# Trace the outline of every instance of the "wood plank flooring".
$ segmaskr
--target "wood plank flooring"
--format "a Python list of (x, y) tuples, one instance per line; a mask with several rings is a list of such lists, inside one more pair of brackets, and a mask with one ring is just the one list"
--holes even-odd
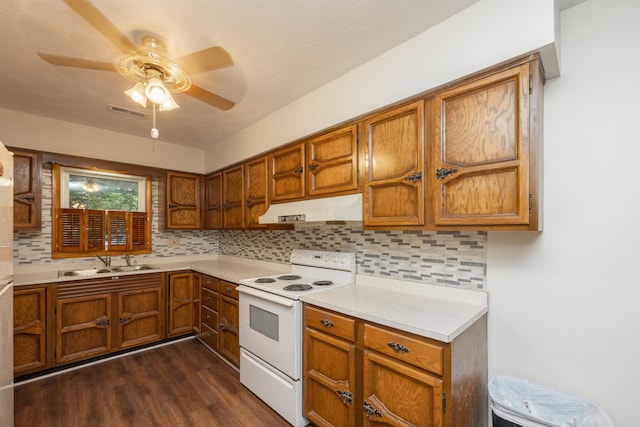
[(36, 381), (17, 385), (15, 389), (15, 427), (51, 427), (172, 426), (231, 426), (274, 427), (290, 425), (240, 383), (238, 373), (195, 340), (187, 340), (97, 364)]

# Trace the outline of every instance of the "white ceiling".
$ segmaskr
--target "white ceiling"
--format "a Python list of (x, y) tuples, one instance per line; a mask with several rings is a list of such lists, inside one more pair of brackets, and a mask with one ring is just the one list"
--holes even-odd
[[(478, 0), (156, 0), (152, 2), (136, 0), (93, 0), (93, 4), (124, 34), (137, 45), (146, 34), (158, 35), (167, 43), (169, 57), (178, 57), (216, 45), (224, 46), (235, 63), (229, 68), (191, 75), (194, 84), (234, 101), (236, 107), (227, 111), (219, 110), (183, 94), (174, 95), (180, 109), (157, 114), (161, 141), (203, 149), (321, 86), (470, 6)], [(143, 119), (109, 111), (106, 105), (111, 104), (145, 112), (122, 92), (133, 85), (118, 73), (54, 66), (38, 58), (37, 52), (109, 62), (119, 57), (121, 53), (104, 37), (61, 0), (4, 0), (0, 10), (0, 80), (2, 85), (0, 107), (149, 138), (151, 115)], [(566, 8), (585, 0), (561, 0), (561, 8)]]

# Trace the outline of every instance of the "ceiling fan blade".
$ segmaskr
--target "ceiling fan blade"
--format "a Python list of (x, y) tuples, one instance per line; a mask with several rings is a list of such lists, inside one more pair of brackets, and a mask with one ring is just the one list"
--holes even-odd
[(87, 0), (64, 0), (68, 5), (98, 31), (103, 34), (106, 38), (120, 50), (124, 52), (132, 51), (136, 51), (137, 47), (118, 29), (91, 3)]
[(213, 70), (233, 66), (233, 61), (228, 52), (223, 48), (219, 46), (215, 46), (192, 53), (173, 60), (177, 63), (190, 74)]
[(224, 110), (228, 110), (234, 107), (235, 103), (227, 99), (206, 90), (202, 88), (192, 84), (190, 88), (184, 93), (190, 96), (203, 102), (211, 105), (217, 108)]
[(89, 69), (107, 71), (116, 71), (114, 67), (113, 63), (107, 62), (89, 60), (77, 58), (41, 53), (37, 54), (44, 60), (54, 65)]

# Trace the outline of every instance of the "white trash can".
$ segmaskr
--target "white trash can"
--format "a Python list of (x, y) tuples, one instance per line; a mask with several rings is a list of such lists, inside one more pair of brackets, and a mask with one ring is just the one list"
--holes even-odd
[(607, 414), (598, 406), (592, 403), (549, 387), (524, 380), (496, 374), (490, 381), (488, 387), (494, 427), (614, 427), (613, 423)]

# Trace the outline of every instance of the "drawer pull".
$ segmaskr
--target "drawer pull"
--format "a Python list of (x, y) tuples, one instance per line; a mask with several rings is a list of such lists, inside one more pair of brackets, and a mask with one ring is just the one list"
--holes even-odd
[(231, 293), (232, 292), (232, 288), (230, 287), (226, 287), (226, 289), (225, 289), (227, 293)]
[(377, 409), (370, 403), (365, 400), (363, 405), (364, 409), (367, 414), (367, 417), (370, 417), (374, 415), (377, 417), (382, 417), (382, 413)]
[(209, 296), (206, 298), (207, 302), (212, 302), (212, 297)]
[(389, 347), (398, 353), (408, 353), (409, 351), (410, 350), (406, 347), (398, 343), (392, 342), (388, 342), (387, 345)]
[(207, 314), (206, 319), (208, 321), (212, 320), (212, 318), (209, 314), (208, 316)]
[(321, 319), (320, 321), (322, 325), (324, 325), (326, 327), (334, 327), (334, 323), (330, 320), (326, 319)]
[(224, 330), (225, 326), (225, 323), (221, 321), (218, 324), (218, 326), (220, 330)]
[(352, 403), (352, 395), (350, 392), (343, 390), (338, 390), (336, 391), (339, 396), (340, 396), (342, 400), (344, 405), (348, 405)]

